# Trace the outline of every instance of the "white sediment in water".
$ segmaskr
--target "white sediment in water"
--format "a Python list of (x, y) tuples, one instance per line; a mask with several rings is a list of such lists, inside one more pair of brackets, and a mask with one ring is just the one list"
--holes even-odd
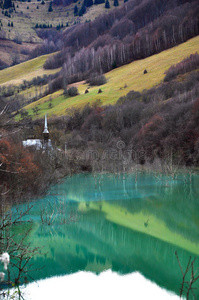
[(109, 300), (107, 299), (119, 300), (123, 299), (128, 300), (134, 299), (139, 300), (151, 299), (156, 300), (179, 300), (179, 296), (176, 295), (163, 289), (156, 284), (146, 279), (138, 272), (126, 275), (120, 275), (109, 270), (98, 275), (88, 272), (79, 272), (74, 274), (44, 279), (37, 282), (31, 283), (22, 289), (23, 294), (27, 300), (42, 300), (46, 299), (50, 300), (69, 299), (76, 300), (80, 299), (84, 300)]

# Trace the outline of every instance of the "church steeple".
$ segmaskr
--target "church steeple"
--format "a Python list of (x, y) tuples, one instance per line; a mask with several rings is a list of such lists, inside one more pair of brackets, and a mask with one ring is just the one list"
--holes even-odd
[(47, 123), (47, 114), (45, 114), (45, 121), (43, 135), (45, 141), (48, 141), (49, 137), (49, 133)]

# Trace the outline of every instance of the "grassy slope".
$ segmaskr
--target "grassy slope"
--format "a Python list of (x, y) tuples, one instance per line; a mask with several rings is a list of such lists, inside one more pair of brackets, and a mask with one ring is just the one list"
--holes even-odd
[(54, 70), (45, 70), (43, 69), (43, 65), (46, 60), (49, 56), (50, 55), (45, 55), (20, 64), (0, 71), (0, 84), (11, 85), (18, 85), (24, 81), (22, 80), (30, 80), (37, 76), (42, 76), (45, 74), (50, 74), (54, 73), (58, 71), (58, 69)]
[[(31, 116), (32, 114), (32, 108), (38, 105), (40, 109), (38, 115), (33, 117), (43, 117), (46, 111), (50, 117), (52, 114), (58, 115), (62, 115), (66, 113), (66, 109), (73, 106), (76, 107), (82, 107), (89, 102), (91, 103), (100, 98), (103, 104), (113, 104), (117, 101), (119, 97), (126, 95), (130, 90), (141, 91), (145, 89), (148, 89), (158, 84), (163, 80), (165, 71), (172, 65), (177, 63), (189, 55), (198, 51), (199, 47), (199, 36), (198, 36), (178, 46), (142, 60), (136, 61), (129, 64), (113, 70), (106, 74), (108, 82), (104, 85), (100, 87), (104, 93), (98, 94), (99, 87), (91, 87), (88, 94), (83, 94), (88, 85), (80, 83), (78, 87), (80, 94), (79, 96), (68, 98), (64, 98), (60, 91), (46, 97), (25, 107)], [(52, 99), (52, 103), (53, 107), (50, 109), (48, 108), (50, 96)], [(143, 73), (144, 69), (147, 69), (148, 73), (144, 75)], [(123, 88), (126, 83), (127, 87)]]

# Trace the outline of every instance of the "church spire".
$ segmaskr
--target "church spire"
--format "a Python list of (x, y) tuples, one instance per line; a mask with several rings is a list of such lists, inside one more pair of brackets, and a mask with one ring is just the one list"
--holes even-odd
[(47, 123), (47, 114), (45, 114), (45, 121), (43, 135), (44, 136), (44, 140), (48, 140), (49, 136), (49, 133)]

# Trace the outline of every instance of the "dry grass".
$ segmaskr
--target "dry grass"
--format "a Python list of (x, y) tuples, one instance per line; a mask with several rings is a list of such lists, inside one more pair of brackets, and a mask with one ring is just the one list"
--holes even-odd
[(22, 80), (26, 80), (28, 81), (32, 79), (37, 76), (42, 76), (46, 74), (52, 74), (57, 72), (61, 69), (49, 70), (45, 70), (43, 69), (43, 65), (48, 57), (50, 56), (48, 55), (44, 55), (39, 57), (20, 64), (0, 71), (0, 84), (9, 85), (18, 85), (24, 81)]

